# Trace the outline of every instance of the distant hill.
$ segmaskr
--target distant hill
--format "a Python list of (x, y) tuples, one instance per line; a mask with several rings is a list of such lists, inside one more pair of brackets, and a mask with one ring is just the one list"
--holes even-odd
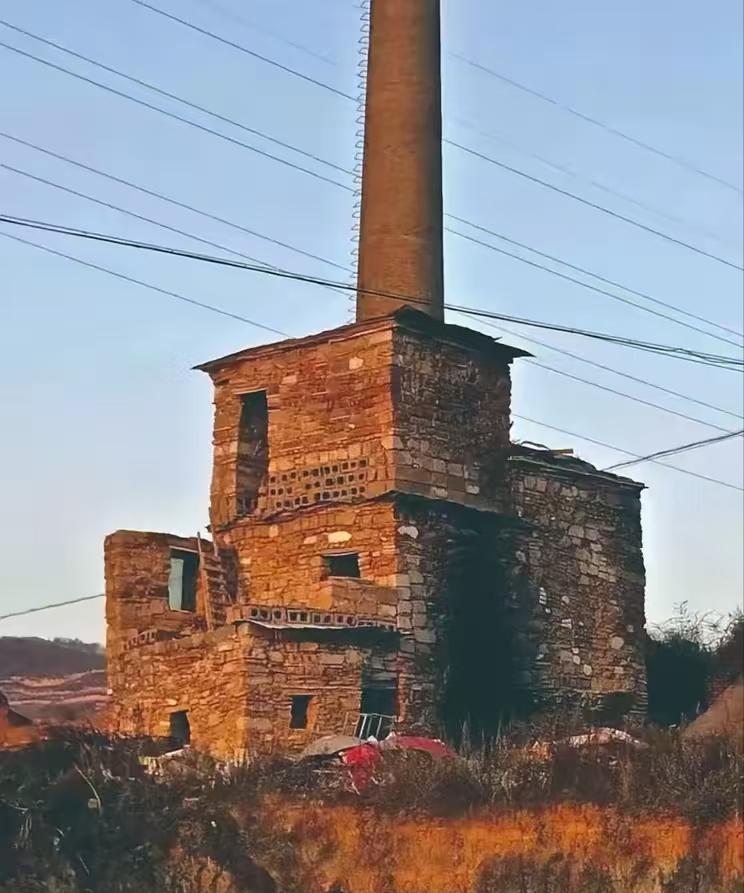
[(30, 718), (47, 721), (73, 721), (90, 715), (106, 701), (105, 651), (101, 645), (66, 639), (49, 640), (38, 638), (0, 637), (0, 688), (14, 709)]

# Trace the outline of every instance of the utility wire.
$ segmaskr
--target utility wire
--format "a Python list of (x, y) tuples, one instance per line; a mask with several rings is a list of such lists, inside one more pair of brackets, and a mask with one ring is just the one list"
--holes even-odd
[(500, 131), (485, 131), (467, 120), (456, 116), (449, 115), (448, 120), (492, 143), (499, 143), (520, 154), (550, 168), (575, 180), (635, 206), (653, 215), (695, 231), (723, 245), (730, 244), (729, 240), (724, 239), (718, 232), (640, 199), (636, 196), (618, 189), (592, 177), (583, 175), (570, 167), (556, 162), (520, 144), (514, 142)]
[[(98, 205), (115, 211), (193, 240), (233, 255), (258, 264), (268, 269), (280, 270), (281, 268), (255, 257), (233, 249), (223, 244), (206, 239), (188, 231), (175, 227), (158, 220), (132, 211), (110, 202), (95, 197), (15, 167), (0, 162), (0, 168), (67, 193)], [(321, 286), (329, 290), (337, 293), (346, 294), (330, 286)]]
[(286, 45), (315, 59), (330, 65), (337, 65), (334, 60), (302, 44), (294, 42), (279, 34), (262, 26), (259, 26), (230, 9), (212, 0), (196, 0), (199, 4), (212, 10), (227, 19), (242, 25), (261, 34)]
[[(618, 295), (546, 266), (483, 241), (470, 235), (461, 232), (450, 227), (445, 227), (446, 231), (458, 237), (523, 263), (531, 267), (551, 274), (561, 279), (572, 283), (589, 290), (638, 309), (719, 341), (733, 346), (741, 350), (744, 345), (723, 336), (718, 335), (659, 311)], [(484, 229), (474, 224), (468, 224), (478, 229)]]
[(86, 200), (96, 204), (185, 237), (266, 267), (273, 266), (260, 259), (234, 250), (222, 244), (201, 237), (189, 232), (164, 223), (155, 219), (132, 211), (110, 202), (95, 197), (7, 164), (0, 162), (0, 168), (5, 170)]
[(147, 9), (165, 18), (178, 23), (192, 30), (217, 41), (265, 63), (339, 96), (356, 101), (354, 97), (324, 82), (304, 74), (298, 70), (282, 64), (274, 59), (256, 52), (243, 45), (215, 33), (148, 3), (143, 0), (130, 0), (135, 4)]
[(0, 616), (1, 621), (13, 618), (21, 617), (40, 612), (59, 608), (99, 599), (104, 598), (104, 593), (100, 594), (54, 603), (44, 605), (15, 612), (7, 613)]
[[(25, 36), (115, 75), (191, 108), (225, 122), (305, 156), (315, 161), (352, 176), (351, 171), (341, 166), (271, 136), (263, 132), (176, 95), (157, 86), (135, 77), (66, 47), (56, 42), (49, 40), (4, 20), (0, 18), (1, 25)], [(477, 224), (465, 220), (454, 215), (448, 215), (453, 219), (487, 233), (532, 251), (539, 255), (547, 258), (588, 275), (594, 274), (503, 236)], [(655, 312), (635, 303), (579, 281), (542, 267), (540, 268), (587, 288), (591, 288), (599, 293), (651, 313)], [(700, 318), (685, 311), (641, 293), (633, 292), (640, 296), (655, 303), (677, 310), (681, 313), (696, 319)], [(660, 313), (655, 314), (680, 325), (686, 324)], [(718, 337), (696, 327), (687, 325), (693, 330), (714, 337)], [(530, 262), (518, 256), (504, 252), (508, 256), (529, 264)], [(602, 280), (621, 288), (625, 287), (609, 280)], [(453, 232), (462, 238), (469, 238), (461, 233)], [(727, 343), (737, 345), (729, 340), (719, 338)], [(499, 250), (482, 243), (478, 243), (495, 250)], [(105, 85), (98, 84), (105, 89)]]
[[(200, 307), (254, 326), (258, 325), (285, 337), (290, 337), (285, 333), (260, 324), (212, 305), (190, 299), (176, 293), (168, 291), (102, 266), (91, 263), (32, 241), (20, 238), (0, 231), (1, 236), (51, 254), (116, 277), (137, 285), (175, 298)], [(515, 415), (514, 417), (615, 451), (636, 458), (642, 458), (640, 455), (607, 443), (535, 420), (522, 415)], [(684, 474), (729, 488), (739, 490), (743, 489), (736, 485), (663, 462), (656, 463)]]
[(604, 121), (586, 114), (571, 106), (561, 102), (518, 81), (471, 59), (461, 54), (450, 52), (450, 56), (515, 88), (541, 100), (601, 129), (692, 172), (742, 194), (742, 189), (733, 183), (707, 171), (679, 156), (669, 153), (616, 128)]
[(649, 387), (684, 400), (716, 411), (740, 420), (742, 416), (742, 412), (735, 412), (688, 395), (635, 376), (623, 371), (596, 361), (591, 360), (584, 356), (558, 347), (554, 345), (494, 323), (489, 320), (481, 319), (479, 323), (499, 332), (548, 349), (552, 351), (569, 357), (583, 363)]
[(609, 467), (605, 470), (610, 471), (621, 468), (629, 467), (641, 463), (680, 454), (723, 442), (744, 435), (744, 429), (737, 431), (728, 433), (720, 436), (697, 441), (673, 448), (656, 452), (648, 455), (631, 460), (619, 463)]
[(153, 284), (110, 269), (49, 247), (5, 232), (0, 232), (0, 236), (38, 249), (50, 254), (73, 262), (91, 269), (106, 273), (122, 280), (189, 304), (247, 324), (286, 338), (291, 337), (288, 333), (243, 316), (204, 302), (193, 299), (176, 292), (162, 288)]
[[(2, 214), (0, 221), (18, 226), (167, 255), (180, 257), (207, 263), (247, 270), (269, 276), (307, 283), (326, 285), (342, 289), (403, 301), (410, 304), (429, 304), (418, 297), (379, 290), (361, 289), (356, 285), (328, 280), (286, 270), (270, 269), (243, 262), (196, 253), (182, 249), (118, 237), (102, 233), (35, 220)], [(482, 309), (449, 304), (445, 304), (445, 308), (478, 317), (501, 320), (578, 335), (602, 341), (731, 371), (742, 371), (738, 367), (744, 367), (744, 360), (673, 346), (619, 336), (504, 315)]]
[[(541, 257), (598, 280), (606, 284), (623, 290), (650, 302), (667, 308), (693, 319), (734, 335), (740, 338), (744, 338), (744, 333), (719, 324), (705, 317), (699, 316), (676, 305), (663, 301), (648, 294), (637, 290), (555, 256), (542, 251), (474, 222), (447, 212), (445, 216), (457, 222), (471, 227), (507, 243), (527, 250)], [(735, 342), (726, 341), (731, 344)]]
[[(493, 164), (515, 175), (579, 202), (585, 205), (663, 239), (739, 271), (744, 271), (744, 268), (728, 260), (612, 210), (604, 206), (548, 182), (450, 139), (445, 138), (443, 142), (471, 155)], [(239, 51), (247, 54), (352, 102), (357, 103), (357, 97), (336, 88), (329, 84), (307, 76), (296, 69), (283, 65), (268, 57), (256, 53), (245, 46), (159, 8), (143, 0), (130, 0), (135, 4)]]
[(238, 223), (214, 214), (161, 193), (81, 162), (0, 130), (1, 137), (96, 175), (172, 205), (189, 211), (210, 220), (217, 222), (241, 232), (303, 256), (316, 260), (340, 270), (347, 272), (348, 268), (329, 259), (309, 252), (290, 244), (244, 226)]
[[(453, 140), (446, 140), (447, 143), (474, 157), (476, 157), (535, 184), (572, 199), (582, 204), (679, 246), (683, 247), (697, 254), (708, 258), (738, 271), (744, 271), (744, 267), (643, 223), (542, 179)], [(134, 3), (141, 0), (133, 0)]]
[(519, 414), (513, 414), (514, 418), (593, 444), (632, 457), (637, 460), (651, 461), (655, 464), (710, 483), (714, 483), (736, 491), (744, 492), (744, 488), (732, 483), (705, 475), (674, 465), (654, 459), (649, 459), (639, 454), (599, 440)]
[(155, 105), (122, 91), (85, 76), (4, 42), (0, 40), (0, 46), (16, 54), (31, 60), (124, 99), (187, 125), (196, 129), (253, 152), (258, 155), (300, 172), (349, 192), (354, 192), (351, 187), (324, 175), (242, 141)]
[[(630, 380), (693, 403), (739, 419), (741, 414), (723, 408), (635, 376), (609, 366), (591, 360), (587, 358), (537, 339), (504, 328), (486, 320), (480, 320), (483, 324), (504, 333), (514, 336), (569, 357), (578, 361), (612, 373)], [(173, 204), (178, 207), (184, 207), (188, 210), (226, 224), (242, 231), (246, 230), (235, 223), (207, 213), (190, 205), (185, 205), (159, 193), (155, 193), (140, 186), (74, 160), (37, 145), (0, 131), (0, 136), (27, 147), (109, 179)], [(214, 245), (239, 256), (250, 258), (216, 243), (210, 243), (193, 234), (179, 231), (193, 239)], [(106, 205), (124, 213), (131, 214), (131, 212), (113, 205)], [(316, 259), (334, 265), (331, 261), (311, 254)], [(601, 388), (602, 386), (585, 379), (580, 379), (586, 383)], [(281, 243), (286, 247), (301, 253), (301, 249)], [(143, 218), (159, 226), (161, 222), (150, 218)], [(91, 196), (81, 193), (82, 197), (95, 201), (99, 201)], [(668, 409), (659, 405), (659, 409)], [(250, 233), (265, 238), (260, 234), (256, 234)]]
[(715, 424), (664, 406), (626, 393), (613, 388), (547, 365), (532, 359), (527, 359), (528, 363), (533, 366), (578, 382), (583, 383), (604, 391), (627, 399), (634, 402), (707, 427), (730, 434), (730, 429)]
[(351, 176), (353, 172), (337, 164), (236, 120), (205, 107), (124, 72), (66, 47), (1, 19), (0, 24), (16, 32), (109, 73), (113, 74), (148, 90), (252, 134), (281, 147), (295, 152), (309, 159)]
[[(39, 145), (19, 138), (11, 134), (0, 131), (0, 136), (19, 144), (101, 176), (160, 199), (211, 219), (220, 222), (261, 239), (267, 240), (282, 247), (328, 264), (348, 273), (348, 268), (320, 256), (309, 253), (281, 241), (271, 238), (221, 217), (202, 210), (131, 182), (77, 161), (67, 156), (56, 153)], [(657, 303), (663, 304), (665, 303), (639, 292), (633, 292), (633, 290), (586, 270), (554, 257), (524, 244), (511, 239), (465, 219), (453, 215), (449, 215), (454, 219), (493, 235), (506, 241), (512, 243), (571, 268), (578, 270), (601, 280), (625, 289)], [(449, 230), (454, 234), (494, 251), (505, 254), (510, 257), (561, 277), (587, 288), (595, 289), (591, 286), (578, 280), (574, 280), (558, 272), (534, 263), (517, 255), (506, 252), (502, 252), (497, 248), (453, 230)], [(602, 294), (605, 294), (623, 302), (624, 299), (601, 290), (597, 290)], [(709, 320), (704, 320), (712, 325), (722, 328)], [(675, 308), (681, 312), (686, 313), (680, 308)], [(94, 201), (91, 196), (84, 196)], [(60, 188), (58, 183), (48, 185), (56, 185)], [(17, 174), (21, 172), (16, 169)], [(639, 306), (631, 302), (635, 306)]]
[[(226, 252), (274, 269), (278, 268), (259, 259), (232, 249), (227, 246), (200, 237), (193, 233), (179, 229), (149, 217), (136, 213), (117, 205), (94, 197), (6, 164), (0, 163), (1, 168), (23, 176), (73, 195), (148, 223)], [(532, 365), (548, 371), (597, 388), (676, 416), (722, 431), (729, 430), (722, 427), (652, 402), (641, 399), (617, 390), (534, 361), (530, 361)]]

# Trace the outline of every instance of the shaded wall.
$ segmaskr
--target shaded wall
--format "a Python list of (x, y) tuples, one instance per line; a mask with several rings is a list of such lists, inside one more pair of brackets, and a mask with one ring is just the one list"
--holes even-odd
[(510, 575), (514, 627), (518, 634), (519, 683), (532, 693), (536, 704), (581, 704), (595, 709), (608, 720), (630, 712), (643, 717), (646, 707), (645, 630), (645, 582), (640, 517), (640, 485), (618, 479), (613, 482), (597, 475), (515, 457), (509, 463), (514, 512), (532, 528), (515, 540)]

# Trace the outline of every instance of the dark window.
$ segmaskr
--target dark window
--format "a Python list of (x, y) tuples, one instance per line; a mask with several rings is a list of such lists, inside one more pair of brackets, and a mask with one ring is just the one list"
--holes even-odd
[(196, 599), (199, 562), (198, 554), (194, 552), (172, 550), (170, 555), (169, 592), (169, 606), (171, 610), (192, 612), (196, 612)]
[(324, 556), (325, 568), (326, 576), (333, 577), (360, 578), (361, 576), (358, 553), (344, 553)]
[(363, 688), (361, 700), (361, 712), (367, 714), (376, 714), (386, 716), (394, 716), (397, 712), (397, 693), (395, 689), (389, 689)]
[(239, 426), (236, 477), (237, 511), (239, 515), (250, 513), (256, 509), (260, 488), (266, 483), (269, 459), (268, 436), (268, 410), (267, 395), (264, 390), (243, 395), (241, 399), (241, 412)]
[(190, 743), (190, 727), (187, 711), (181, 711), (170, 714), (170, 736), (174, 744), (180, 748)]
[(306, 729), (308, 726), (308, 717), (310, 704), (313, 696), (305, 695), (292, 696), (291, 703), (290, 729)]
[(395, 718), (397, 714), (397, 693), (395, 689), (364, 688), (362, 691), (360, 715), (355, 732), (355, 736), (364, 739), (371, 737), (381, 740), (385, 739), (392, 731)]

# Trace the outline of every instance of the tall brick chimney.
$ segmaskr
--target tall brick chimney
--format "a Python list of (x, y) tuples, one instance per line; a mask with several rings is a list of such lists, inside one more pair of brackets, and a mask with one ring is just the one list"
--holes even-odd
[[(440, 0), (372, 0), (366, 107), (357, 308), (357, 321), (388, 314), (408, 303), (440, 320), (444, 314), (443, 273), (443, 219)], [(414, 296), (418, 303), (369, 295), (367, 290)]]

